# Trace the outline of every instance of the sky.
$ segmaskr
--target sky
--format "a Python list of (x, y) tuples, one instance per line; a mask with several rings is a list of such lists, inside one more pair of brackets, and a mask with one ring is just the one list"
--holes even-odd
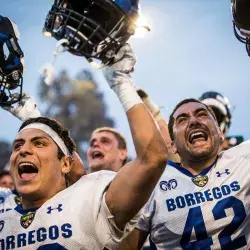
[[(218, 91), (227, 97), (231, 103), (233, 117), (229, 135), (243, 135), (246, 139), (250, 139), (250, 117), (247, 113), (250, 105), (250, 59), (247, 55), (245, 48), (234, 36), (232, 26), (232, 20), (229, 0), (141, 0), (141, 12), (147, 18), (151, 31), (142, 39), (131, 37), (130, 41), (137, 57), (136, 67), (132, 77), (135, 84), (146, 90), (152, 99), (160, 106), (164, 116), (167, 120), (173, 108), (180, 100), (190, 97), (199, 97), (204, 91)], [(14, 20), (20, 28), (20, 45), (25, 54), (24, 90), (36, 98), (39, 105), (43, 105), (39, 101), (37, 96), (39, 71), (43, 64), (51, 61), (54, 48), (57, 40), (42, 36), (42, 29), (46, 15), (50, 8), (53, 0), (1, 0), (0, 15), (7, 16)], [(108, 113), (115, 120), (117, 129), (127, 138), (130, 155), (134, 156), (134, 149), (126, 116), (115, 94), (110, 90), (101, 73), (91, 68), (84, 58), (75, 57), (69, 53), (65, 53), (57, 58), (55, 66), (57, 71), (65, 69), (73, 76), (83, 68), (91, 69), (99, 83), (100, 90), (104, 93), (105, 102), (108, 107)], [(4, 110), (0, 110), (1, 121), (0, 128), (0, 140), (12, 141), (15, 137), (21, 122)]]

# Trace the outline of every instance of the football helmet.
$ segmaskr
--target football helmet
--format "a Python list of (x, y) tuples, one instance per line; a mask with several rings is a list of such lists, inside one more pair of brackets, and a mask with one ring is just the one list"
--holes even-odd
[(233, 26), (235, 35), (238, 40), (243, 43), (246, 44), (246, 49), (249, 56), (250, 56), (250, 1), (248, 0), (231, 0), (231, 7), (233, 19)]
[(112, 63), (115, 54), (121, 46), (125, 44), (129, 37), (135, 33), (136, 24), (135, 23), (138, 17), (139, 7), (139, 0), (54, 0), (54, 3), (46, 18), (46, 19), (43, 31), (45, 36), (52, 36), (58, 40), (65, 39), (68, 41), (62, 44), (74, 55), (83, 56), (90, 60), (94, 58), (101, 60), (103, 64)]
[(202, 96), (198, 99), (208, 106), (210, 106), (214, 112), (217, 119), (219, 125), (224, 135), (226, 135), (231, 124), (231, 117), (232, 117), (231, 113), (229, 100), (218, 92), (210, 91), (202, 94)]
[(5, 106), (11, 105), (21, 100), (22, 93), (22, 89), (23, 77), (22, 78), (23, 70), (23, 53), (18, 43), (19, 33), (18, 28), (16, 24), (6, 17), (0, 16), (0, 106)]

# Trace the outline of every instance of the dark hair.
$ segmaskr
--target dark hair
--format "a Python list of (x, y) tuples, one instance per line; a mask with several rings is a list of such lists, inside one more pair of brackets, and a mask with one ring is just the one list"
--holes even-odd
[(205, 106), (207, 109), (211, 114), (217, 123), (218, 123), (215, 115), (212, 109), (212, 108), (200, 101), (196, 99), (192, 98), (188, 98), (179, 102), (175, 107), (170, 115), (169, 121), (168, 124), (168, 128), (170, 137), (173, 142), (174, 138), (174, 135), (173, 128), (175, 120), (173, 116), (177, 109), (181, 106), (187, 103), (194, 102), (199, 103)]
[[(73, 155), (73, 153), (76, 149), (76, 147), (75, 143), (71, 137), (70, 136), (70, 132), (62, 126), (62, 124), (55, 120), (48, 117), (38, 117), (36, 118), (31, 118), (23, 122), (23, 123), (19, 129), (19, 131), (21, 130), (28, 125), (34, 123), (42, 123), (48, 126), (56, 132), (63, 141), (68, 149), (70, 154)], [(64, 154), (57, 144), (58, 150), (58, 155), (59, 161), (64, 155)]]

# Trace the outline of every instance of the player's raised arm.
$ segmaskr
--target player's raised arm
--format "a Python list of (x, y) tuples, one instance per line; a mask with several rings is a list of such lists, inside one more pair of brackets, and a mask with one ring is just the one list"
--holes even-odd
[(127, 44), (120, 49), (116, 58), (117, 62), (110, 67), (107, 67), (104, 72), (107, 81), (118, 97), (126, 112), (128, 119), (133, 139), (136, 152), (136, 158), (127, 164), (120, 170), (115, 178), (110, 185), (105, 197), (107, 206), (114, 217), (117, 226), (122, 230), (126, 223), (134, 217), (148, 200), (157, 182), (165, 168), (167, 160), (167, 152), (164, 141), (153, 118), (143, 103), (131, 81), (130, 74), (133, 70), (135, 62), (135, 57), (130, 46)]
[(152, 101), (149, 96), (143, 89), (139, 88), (138, 87), (137, 92), (138, 94), (141, 98), (143, 102), (150, 112), (154, 118), (158, 125), (163, 137), (167, 148), (168, 154), (168, 160), (170, 160), (176, 162), (180, 162), (180, 159), (178, 154), (173, 152), (172, 149), (171, 143), (172, 141), (169, 134), (168, 128), (168, 124), (164, 119), (161, 113), (159, 106)]

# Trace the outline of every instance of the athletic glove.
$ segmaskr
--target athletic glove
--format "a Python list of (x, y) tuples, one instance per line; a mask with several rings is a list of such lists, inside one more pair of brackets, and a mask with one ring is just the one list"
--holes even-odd
[(119, 50), (114, 60), (113, 64), (105, 67), (103, 71), (104, 76), (106, 80), (111, 88), (117, 95), (123, 107), (126, 112), (134, 106), (134, 105), (142, 103), (142, 101), (138, 94), (137, 95), (136, 89), (132, 82), (131, 74), (134, 70), (134, 67), (136, 62), (136, 58), (132, 50), (131, 46), (127, 43)]
[(19, 119), (19, 120), (24, 121), (28, 119), (29, 118), (33, 118), (41, 116), (41, 115), (37, 107), (37, 105), (33, 97), (25, 93), (24, 93), (20, 101), (17, 105), (13, 106), (3, 106), (2, 108), (8, 111), (13, 115)]

